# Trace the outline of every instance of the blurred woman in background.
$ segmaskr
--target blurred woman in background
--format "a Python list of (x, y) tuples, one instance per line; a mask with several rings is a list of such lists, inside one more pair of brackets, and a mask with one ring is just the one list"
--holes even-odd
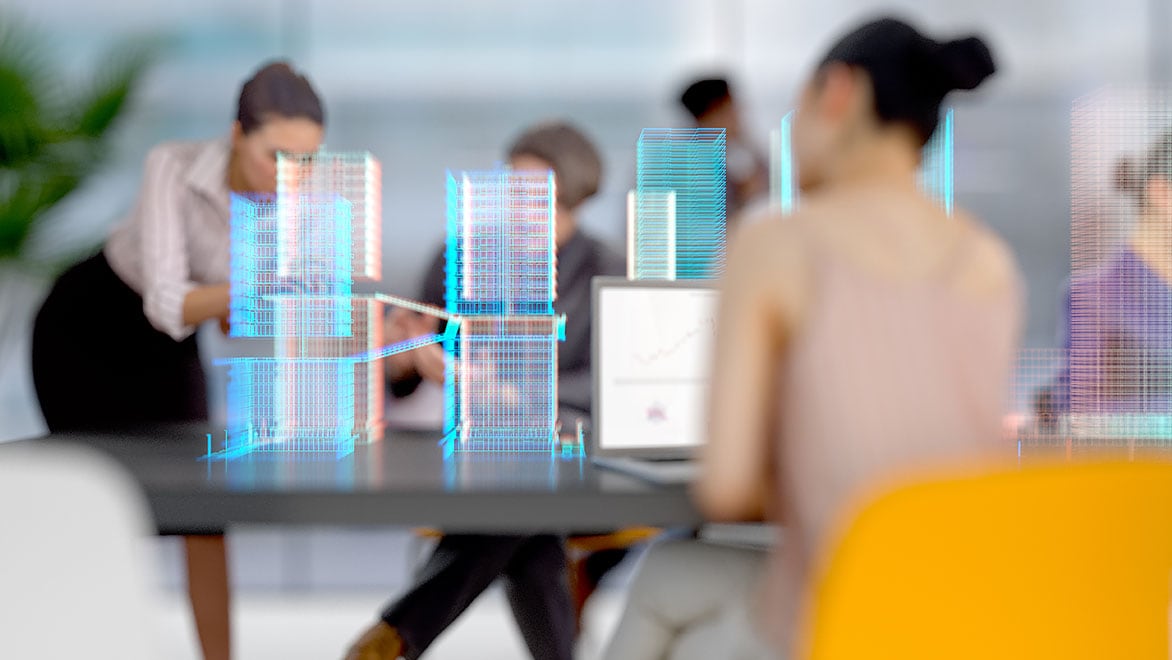
[[(1138, 223), (1112, 255), (1093, 271), (1073, 276), (1065, 298), (1061, 331), (1066, 359), (1057, 381), (1038, 395), (1035, 403), (1042, 430), (1054, 430), (1062, 413), (1154, 414), (1166, 416), (1172, 408), (1172, 131), (1163, 135), (1142, 158), (1124, 158), (1115, 166), (1115, 189), (1134, 203), (1138, 211)], [(1160, 428), (1139, 422), (1128, 430), (1140, 434)]]
[[(115, 227), (101, 251), (60, 276), (36, 317), (33, 336), (33, 376), (37, 395), (50, 432), (125, 432), (161, 424), (208, 421), (206, 384), (194, 333), (202, 322), (217, 321), (226, 333), (229, 313), (230, 193), (275, 193), (277, 152), (316, 152), (323, 138), (324, 108), (309, 81), (283, 62), (267, 64), (242, 86), (231, 137), (202, 142), (168, 142), (155, 147), (146, 158), (143, 180), (134, 210)], [(205, 659), (220, 660), (230, 658), (229, 591), (223, 534), (186, 537), (189, 591)]]
[(727, 217), (735, 223), (741, 213), (750, 209), (754, 203), (767, 197), (769, 192), (769, 163), (765, 156), (751, 144), (744, 128), (741, 108), (728, 81), (723, 78), (709, 78), (694, 81), (681, 94), (680, 103), (694, 119), (697, 128), (716, 129), (726, 129), (726, 189)]
[(978, 37), (939, 43), (899, 20), (884, 19), (867, 24), (843, 38), (825, 57), (804, 90), (792, 131), (804, 203), (796, 215), (748, 225), (732, 244), (723, 286), (710, 411), (711, 430), (694, 496), (710, 519), (736, 521), (768, 519), (785, 527), (784, 542), (770, 552), (728, 548), (696, 542), (666, 543), (652, 550), (632, 585), (630, 600), (607, 656), (616, 660), (772, 657), (794, 653), (799, 594), (828, 546), (832, 521), (867, 484), (904, 470), (969, 456), (996, 447), (1019, 328), (1021, 301), (1018, 272), (1010, 252), (998, 237), (963, 212), (951, 217), (917, 189), (916, 176), (921, 150), (936, 129), (943, 98), (953, 90), (975, 88), (996, 70), (989, 50)]

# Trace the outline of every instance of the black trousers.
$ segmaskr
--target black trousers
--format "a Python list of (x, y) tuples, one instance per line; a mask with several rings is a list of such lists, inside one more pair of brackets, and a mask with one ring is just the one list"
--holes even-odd
[(194, 336), (178, 342), (153, 327), (144, 315), (142, 299), (113, 272), (103, 254), (99, 253), (68, 270), (57, 280), (35, 319), (32, 344), (33, 384), (50, 432), (124, 430), (154, 424), (208, 420), (206, 382)]
[(384, 610), (382, 620), (397, 629), (406, 646), (408, 660), (419, 658), (438, 636), (485, 590), (499, 577), (503, 580), (512, 610), (526, 644), (535, 660), (571, 660), (575, 636), (575, 622), (567, 580), (564, 545), (558, 536), (519, 536), (444, 535), (408, 593)]

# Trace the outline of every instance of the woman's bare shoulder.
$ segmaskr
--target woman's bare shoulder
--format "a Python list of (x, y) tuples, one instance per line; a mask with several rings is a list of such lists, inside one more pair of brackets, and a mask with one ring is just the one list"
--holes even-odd
[(804, 209), (786, 216), (776, 213), (761, 217), (751, 224), (746, 223), (735, 232), (730, 241), (726, 274), (723, 284), (726, 295), (733, 292), (757, 307), (758, 312), (773, 318), (780, 328), (797, 323), (803, 314), (808, 296), (810, 266), (812, 262), (810, 246), (814, 238), (811, 231), (814, 221), (809, 210)]
[(962, 277), (963, 283), (972, 290), (992, 294), (1020, 287), (1021, 279), (1017, 259), (1012, 249), (1002, 237), (984, 223), (967, 213), (958, 211), (954, 219), (962, 225), (962, 240), (967, 242), (965, 248), (970, 257)]
[(749, 222), (744, 223), (730, 236), (728, 251), (729, 266), (737, 269), (748, 268), (761, 272), (773, 272), (793, 267), (802, 256), (812, 236), (812, 226), (811, 211), (805, 209), (784, 215), (777, 211), (757, 215)]

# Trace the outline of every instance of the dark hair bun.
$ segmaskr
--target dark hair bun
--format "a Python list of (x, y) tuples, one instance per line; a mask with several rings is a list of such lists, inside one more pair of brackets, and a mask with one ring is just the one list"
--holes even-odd
[(695, 81), (686, 88), (681, 95), (680, 102), (684, 107), (694, 118), (699, 119), (720, 102), (730, 97), (730, 86), (725, 78), (709, 78)]
[(935, 57), (940, 70), (940, 82), (946, 91), (975, 89), (996, 72), (997, 68), (990, 50), (981, 38), (974, 36), (939, 44)]
[(862, 68), (869, 76), (874, 91), (875, 111), (882, 123), (903, 123), (911, 126), (926, 144), (938, 126), (942, 101), (953, 90), (973, 90), (997, 70), (989, 48), (982, 39), (974, 36), (953, 41), (939, 42), (925, 35), (908, 23), (897, 18), (885, 17), (866, 23), (840, 39), (831, 49), (823, 61), (823, 65), (837, 62)]
[(1129, 195), (1137, 195), (1142, 192), (1144, 184), (1139, 166), (1133, 158), (1125, 157), (1118, 160), (1113, 171), (1114, 186), (1117, 191)]
[(287, 61), (274, 61), (268, 63), (254, 73), (252, 77), (242, 86), (238, 104), (237, 119), (244, 133), (248, 134), (262, 125), (272, 116), (308, 119), (324, 127), (324, 109), (319, 97), (308, 79), (294, 70)]

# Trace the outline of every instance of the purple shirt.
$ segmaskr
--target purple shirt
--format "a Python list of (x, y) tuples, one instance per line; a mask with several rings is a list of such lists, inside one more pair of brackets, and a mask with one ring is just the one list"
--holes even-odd
[(1068, 359), (1056, 385), (1056, 405), (1059, 410), (1082, 413), (1122, 412), (1166, 413), (1172, 410), (1172, 288), (1131, 249), (1124, 249), (1093, 272), (1073, 278), (1066, 296), (1062, 328)]

